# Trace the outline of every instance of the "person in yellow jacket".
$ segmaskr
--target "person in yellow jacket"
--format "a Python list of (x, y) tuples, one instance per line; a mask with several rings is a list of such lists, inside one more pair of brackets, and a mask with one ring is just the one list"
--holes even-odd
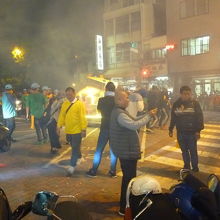
[(86, 119), (86, 112), (84, 104), (79, 100), (76, 98), (76, 94), (74, 89), (72, 87), (68, 87), (65, 91), (66, 97), (67, 99), (63, 102), (59, 116), (57, 124), (57, 132), (59, 136), (61, 127), (65, 126), (65, 132), (67, 135), (70, 142), (70, 144), (72, 148), (72, 154), (71, 158), (70, 165), (67, 170), (67, 173), (69, 176), (73, 174), (75, 170), (77, 164), (77, 160), (81, 158), (81, 149), (80, 149), (82, 137), (86, 137), (87, 120)]

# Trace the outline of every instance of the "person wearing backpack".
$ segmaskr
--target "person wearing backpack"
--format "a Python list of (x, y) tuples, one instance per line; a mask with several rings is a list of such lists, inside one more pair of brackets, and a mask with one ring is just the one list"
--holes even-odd
[(87, 125), (86, 114), (85, 105), (81, 101), (76, 98), (76, 94), (75, 90), (71, 87), (67, 87), (65, 91), (66, 97), (67, 99), (63, 102), (59, 116), (57, 126), (57, 133), (60, 137), (60, 130), (64, 125), (65, 127), (65, 132), (67, 135), (70, 142), (70, 144), (72, 148), (72, 153), (70, 162), (70, 166), (68, 166), (67, 171), (67, 175), (69, 176), (73, 174), (75, 170), (77, 163), (78, 159), (82, 158), (81, 157), (81, 149), (80, 149), (82, 138), (86, 137), (86, 131)]
[(204, 129), (203, 114), (199, 102), (193, 99), (191, 90), (189, 86), (182, 86), (180, 89), (180, 97), (173, 105), (171, 113), (171, 120), (169, 128), (169, 136), (173, 138), (173, 130), (176, 125), (177, 132), (177, 139), (182, 152), (182, 154), (184, 165), (184, 169), (192, 169), (192, 171), (197, 172), (199, 171), (198, 162), (197, 141), (200, 137), (200, 131)]

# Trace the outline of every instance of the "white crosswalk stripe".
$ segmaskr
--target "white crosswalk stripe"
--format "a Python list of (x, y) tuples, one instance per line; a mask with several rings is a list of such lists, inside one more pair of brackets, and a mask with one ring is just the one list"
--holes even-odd
[[(201, 171), (207, 173), (214, 173), (218, 175), (220, 175), (220, 167), (216, 165), (213, 161), (214, 160), (219, 160), (220, 163), (220, 135), (215, 134), (206, 134), (209, 133), (220, 133), (220, 129), (218, 130), (215, 128), (220, 128), (220, 125), (218, 125), (206, 124), (205, 127), (210, 127), (202, 132), (201, 138), (198, 142), (198, 148), (199, 162), (199, 166)], [(169, 145), (163, 147), (157, 151), (152, 153), (152, 154), (145, 157), (145, 161), (153, 162), (167, 166), (182, 168), (183, 164), (181, 152), (180, 148), (177, 148), (174, 143), (173, 146)], [(209, 162), (207, 165), (207, 161)], [(205, 141), (202, 140), (205, 139)], [(208, 149), (206, 150), (203, 149)]]

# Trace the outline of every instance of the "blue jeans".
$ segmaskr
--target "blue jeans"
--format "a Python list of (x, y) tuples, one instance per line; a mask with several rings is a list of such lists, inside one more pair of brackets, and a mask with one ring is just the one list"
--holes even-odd
[(70, 142), (70, 144), (72, 148), (72, 153), (70, 162), (71, 166), (75, 167), (77, 164), (77, 160), (81, 158), (82, 157), (81, 152), (81, 148), (80, 150), (82, 138), (81, 135), (81, 133), (76, 133), (78, 134), (67, 134), (68, 139)]
[(4, 119), (4, 125), (9, 129), (9, 133), (8, 136), (10, 140), (11, 138), (11, 136), (13, 132), (15, 129), (15, 117), (10, 118)]
[(184, 163), (184, 168), (189, 169), (190, 169), (190, 161), (192, 166), (193, 169), (197, 169), (198, 167), (198, 161), (197, 144), (197, 140), (195, 134), (187, 134), (179, 132), (177, 132), (177, 139), (182, 152), (182, 155)]
[[(93, 165), (92, 169), (96, 172), (100, 164), (102, 156), (103, 151), (105, 147), (109, 140), (109, 130), (107, 129), (101, 129), (99, 135), (97, 144), (95, 154), (94, 153)], [(117, 158), (112, 151), (110, 147), (110, 159), (111, 163), (110, 167), (110, 171), (115, 172), (116, 172)]]

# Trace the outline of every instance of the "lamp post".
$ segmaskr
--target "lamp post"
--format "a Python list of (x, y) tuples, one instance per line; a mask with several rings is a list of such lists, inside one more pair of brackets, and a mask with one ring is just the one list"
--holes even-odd
[(24, 61), (24, 57), (25, 53), (24, 49), (21, 47), (15, 46), (12, 50), (11, 52), (12, 56), (16, 63), (20, 63)]

